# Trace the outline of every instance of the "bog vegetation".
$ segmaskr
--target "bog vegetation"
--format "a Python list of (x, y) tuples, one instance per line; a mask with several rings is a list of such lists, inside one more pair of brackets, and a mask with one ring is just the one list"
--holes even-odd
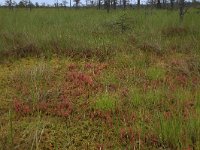
[(154, 9), (149, 7), (145, 8), (110, 11), (83, 8), (77, 9), (49, 9), (41, 8), (29, 10), (20, 8), (20, 9), (9, 10), (5, 8), (0, 8), (0, 149), (34, 149), (38, 150), (49, 149), (149, 149), (200, 149), (200, 41), (200, 23), (199, 8), (190, 8), (180, 21), (179, 9)]

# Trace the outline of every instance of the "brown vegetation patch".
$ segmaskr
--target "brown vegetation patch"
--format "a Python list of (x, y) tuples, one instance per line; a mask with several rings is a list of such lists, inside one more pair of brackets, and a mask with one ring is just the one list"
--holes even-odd
[(157, 45), (145, 42), (145, 43), (142, 44), (138, 47), (145, 52), (149, 52), (154, 53), (158, 55), (162, 55), (162, 53), (159, 46)]
[(162, 35), (167, 36), (165, 37), (178, 36), (182, 36), (187, 34), (188, 33), (188, 29), (184, 27), (168, 27), (166, 28), (161, 31)]
[(168, 65), (173, 72), (184, 74), (190, 76), (192, 75), (199, 76), (200, 70), (200, 62), (198, 57), (188, 57), (184, 58), (184, 57), (181, 58), (179, 57), (175, 58), (170, 59), (169, 65)]
[(0, 53), (0, 57), (3, 58), (10, 58), (8, 57), (17, 58), (24, 58), (30, 56), (34, 56), (39, 57), (41, 54), (41, 52), (37, 46), (33, 43), (30, 43), (25, 45), (19, 46), (16, 47), (16, 48), (9, 50), (1, 51)]

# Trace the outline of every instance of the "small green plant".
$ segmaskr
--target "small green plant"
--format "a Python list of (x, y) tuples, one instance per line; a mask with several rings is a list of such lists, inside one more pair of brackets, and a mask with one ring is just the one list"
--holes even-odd
[(164, 78), (166, 73), (166, 70), (164, 68), (158, 67), (149, 67), (146, 72), (148, 78), (152, 80), (159, 80)]
[(198, 108), (200, 108), (200, 92), (196, 92), (195, 95), (195, 101)]
[(158, 133), (160, 138), (160, 142), (164, 145), (169, 146), (174, 149), (178, 149), (180, 148), (182, 144), (180, 140), (181, 135), (182, 131), (182, 120), (179, 119), (181, 118), (174, 118), (170, 120), (165, 120), (165, 118), (159, 114), (158, 113), (159, 120), (159, 124), (158, 128), (155, 129), (157, 133)]
[(130, 100), (131, 104), (135, 107), (137, 107), (141, 106), (141, 105), (144, 101), (142, 94), (138, 88), (133, 88), (131, 91), (131, 102)]
[(158, 103), (163, 99), (165, 98), (166, 92), (163, 88), (159, 88), (161, 89), (151, 90), (147, 91), (145, 95), (145, 105), (149, 107), (150, 106), (154, 105)]
[(200, 127), (199, 129), (200, 124), (200, 120), (198, 119), (196, 119), (190, 118), (186, 124), (186, 131), (188, 135), (188, 138), (187, 139), (190, 145), (192, 145), (192, 147), (199, 147), (196, 149), (199, 149), (200, 147), (199, 148), (200, 142)]
[(193, 94), (188, 90), (189, 89), (185, 90), (181, 88), (179, 90), (178, 88), (174, 94), (175, 97), (177, 101), (181, 101), (193, 99)]
[(101, 81), (106, 87), (106, 89), (108, 85), (113, 84), (117, 84), (119, 81), (114, 71), (110, 72), (112, 71), (108, 71), (108, 72), (103, 73), (100, 79)]
[(9, 113), (9, 119), (10, 129), (9, 136), (10, 148), (13, 149), (14, 149), (13, 136), (13, 123), (12, 118), (13, 120), (12, 115), (12, 111), (10, 108)]
[(105, 93), (101, 95), (96, 99), (95, 105), (94, 103), (94, 108), (97, 109), (105, 111), (110, 110), (114, 110), (116, 106), (117, 101), (116, 97), (111, 95), (107, 93)]
[(128, 16), (129, 15), (125, 13), (121, 15), (116, 19), (117, 20), (112, 21), (106, 25), (109, 27), (109, 28), (116, 32), (117, 31), (122, 32), (120, 33), (125, 33), (126, 31), (131, 30), (134, 23), (134, 22), (132, 18)]

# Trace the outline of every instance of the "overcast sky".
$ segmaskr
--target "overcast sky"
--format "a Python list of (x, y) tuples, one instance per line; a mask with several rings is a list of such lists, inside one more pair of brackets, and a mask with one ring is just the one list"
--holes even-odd
[[(44, 3), (47, 4), (54, 5), (52, 4), (56, 3), (57, 0), (31, 0), (31, 1), (34, 5), (37, 1), (39, 4), (46, 2)], [(5, 4), (5, 0), (0, 0), (0, 5), (4, 5)], [(131, 0), (129, 1), (133, 4), (136, 4), (137, 2), (137, 0)], [(81, 0), (81, 3), (84, 4), (86, 3), (86, 0)], [(141, 0), (141, 3), (144, 3), (142, 4), (146, 3), (147, 0)], [(13, 0), (18, 3), (20, 0)], [(61, 4), (63, 0), (58, 0)], [(71, 0), (67, 0), (69, 6), (69, 1)], [(186, 1), (190, 1), (192, 0), (188, 0)], [(72, 1), (73, 3), (73, 0)]]
[[(51, 5), (57, 2), (57, 0), (31, 0), (32, 3), (35, 4), (37, 2), (40, 4), (45, 2), (47, 4), (51, 4)], [(0, 4), (2, 5), (5, 4), (5, 0), (0, 0)], [(137, 0), (130, 0), (132, 4), (133, 3), (136, 3)], [(81, 0), (81, 3), (85, 4), (86, 2), (86, 0)], [(13, 0), (18, 3), (20, 0)], [(147, 0), (141, 0), (141, 2), (145, 2)], [(58, 0), (60, 3), (64, 0)], [(67, 0), (67, 1), (69, 5), (69, 1), (71, 0)], [(73, 3), (73, 0), (72, 1)]]

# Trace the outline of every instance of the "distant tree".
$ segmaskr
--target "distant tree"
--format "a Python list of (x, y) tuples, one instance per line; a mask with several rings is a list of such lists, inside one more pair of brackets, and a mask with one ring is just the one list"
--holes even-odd
[(166, 5), (166, 0), (163, 0), (163, 6), (165, 9)]
[(105, 6), (108, 14), (110, 11), (110, 0), (105, 0)]
[(6, 0), (5, 3), (5, 5), (9, 7), (9, 9), (12, 9), (12, 0)]
[(161, 8), (161, 4), (160, 0), (157, 0), (157, 8)]
[(80, 1), (81, 0), (74, 0), (76, 8), (78, 8)]
[(67, 4), (67, 2), (68, 1), (64, 0), (62, 1), (62, 5), (66, 8)]
[[(91, 0), (85, 0), (86, 4), (86, 7), (90, 5), (91, 7)], [(101, 1), (102, 0), (100, 0), (100, 1)]]
[(39, 8), (40, 7), (38, 2), (36, 2), (35, 5), (36, 8)]
[(57, 7), (59, 7), (59, 3), (58, 0), (57, 0), (55, 4), (55, 7), (59, 8)]
[(186, 12), (184, 9), (185, 5), (185, 0), (180, 0), (179, 3), (179, 11), (180, 23), (182, 24), (184, 17), (184, 16)]
[(17, 5), (16, 1), (13, 0), (12, 5), (13, 7), (17, 6)]
[(176, 0), (170, 0), (170, 6), (172, 10), (174, 7), (174, 1)]
[(98, 0), (98, 9), (101, 9), (101, 0)]
[(122, 0), (119, 0), (119, 6), (123, 5), (122, 4)]
[(29, 0), (22, 0), (26, 8), (29, 4)]
[(46, 7), (46, 3), (44, 1), (42, 4), (41, 2), (41, 7), (44, 7), (42, 8)]
[(23, 8), (24, 6), (25, 8), (27, 4), (26, 1), (22, 0), (18, 3), (18, 7)]
[(30, 1), (32, 0), (29, 0), (28, 5), (30, 12), (34, 6), (34, 4)]
[(126, 6), (126, 0), (123, 0), (123, 7), (125, 10)]
[(113, 0), (113, 8), (116, 9), (117, 4), (117, 0)]
[(140, 0), (137, 0), (137, 6), (139, 9), (140, 5)]
[(90, 2), (92, 7), (93, 5), (94, 7), (94, 1), (92, 0)]
[(197, 6), (197, 1), (196, 0), (192, 0), (192, 4), (193, 6)]

